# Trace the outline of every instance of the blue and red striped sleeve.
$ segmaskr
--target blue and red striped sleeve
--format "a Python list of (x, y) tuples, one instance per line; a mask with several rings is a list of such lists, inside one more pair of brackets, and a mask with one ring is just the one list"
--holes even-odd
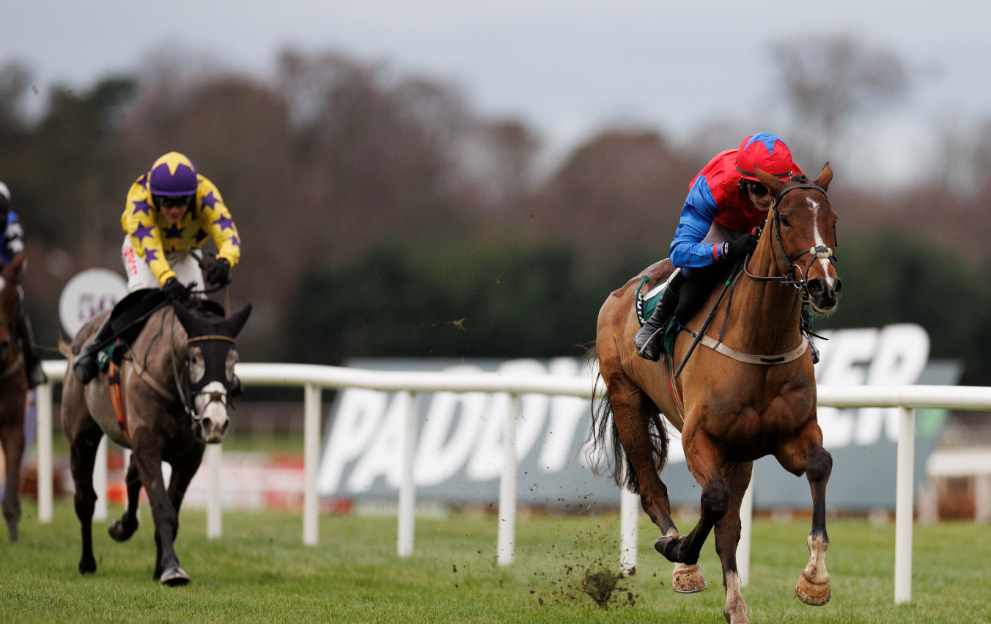
[(722, 259), (719, 250), (720, 244), (701, 243), (708, 233), (717, 213), (717, 205), (705, 176), (700, 174), (693, 184), (681, 212), (680, 222), (670, 248), (670, 260), (675, 267), (699, 267), (714, 264)]

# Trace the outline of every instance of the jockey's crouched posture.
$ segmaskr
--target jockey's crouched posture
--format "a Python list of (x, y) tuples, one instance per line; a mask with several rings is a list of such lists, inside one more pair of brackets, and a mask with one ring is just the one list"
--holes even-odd
[(793, 161), (790, 150), (781, 138), (771, 133), (762, 132), (746, 138), (737, 149), (724, 151), (715, 156), (692, 181), (670, 249), (670, 261), (677, 268), (670, 277), (654, 312), (635, 336), (635, 345), (640, 356), (656, 362), (661, 355), (663, 330), (672, 314), (682, 326), (688, 322), (708, 295), (718, 272), (713, 265), (745, 256), (753, 252), (757, 244), (756, 228), (764, 221), (773, 201), (768, 190), (757, 178), (754, 166), (781, 179), (804, 173)]
[[(0, 266), (5, 266), (11, 262), (17, 254), (22, 253), (24, 249), (23, 232), (18, 217), (14, 211), (10, 210), (11, 196), (9, 189), (4, 183), (0, 181), (0, 223), (3, 229), (3, 243), (0, 247)], [(16, 286), (23, 305), (18, 305), (18, 315), (15, 321), (14, 333), (21, 344), (26, 369), (29, 388), (34, 388), (40, 384), (45, 383), (47, 379), (40, 365), (40, 359), (34, 348), (31, 325), (23, 304), (24, 294), (19, 282)], [(27, 262), (23, 262), (20, 270), (22, 275), (26, 267)], [(18, 283), (22, 276), (18, 274)]]
[[(205, 281), (215, 285), (229, 283), (231, 269), (240, 257), (240, 239), (230, 214), (214, 184), (198, 173), (192, 161), (179, 152), (169, 152), (155, 161), (149, 172), (138, 178), (129, 191), (121, 221), (125, 234), (122, 255), (128, 279), (128, 292), (161, 288), (169, 300), (183, 302), (188, 298), (190, 289), (204, 290), (204, 277), (197, 258), (190, 252), (201, 247), (211, 237), (219, 250), (217, 258), (206, 269)], [(76, 360), (74, 371), (85, 385), (99, 373), (95, 347), (114, 334), (109, 315), (90, 345)]]

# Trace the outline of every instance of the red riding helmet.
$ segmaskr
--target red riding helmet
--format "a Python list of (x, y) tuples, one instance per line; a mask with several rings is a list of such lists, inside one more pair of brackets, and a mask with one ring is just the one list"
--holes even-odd
[(755, 165), (763, 171), (782, 179), (790, 177), (796, 168), (793, 161), (791, 152), (782, 139), (773, 133), (762, 132), (747, 137), (741, 144), (738, 151), (736, 161), (736, 167), (742, 178), (753, 181), (759, 181), (755, 172)]

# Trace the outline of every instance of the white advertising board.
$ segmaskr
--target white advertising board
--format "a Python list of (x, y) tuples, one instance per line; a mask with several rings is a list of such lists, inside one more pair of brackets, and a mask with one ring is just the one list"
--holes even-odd
[(64, 287), (59, 300), (59, 318), (65, 332), (71, 339), (89, 319), (106, 310), (112, 309), (117, 302), (127, 295), (127, 281), (120, 275), (107, 269), (88, 269), (74, 276)]

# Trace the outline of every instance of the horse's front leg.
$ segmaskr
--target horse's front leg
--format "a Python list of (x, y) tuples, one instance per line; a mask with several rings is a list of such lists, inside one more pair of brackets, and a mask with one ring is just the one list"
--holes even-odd
[[(168, 490), (169, 498), (178, 518), (178, 514), (188, 486), (200, 466), (205, 448), (205, 444), (197, 443), (175, 461), (171, 462), (173, 469)], [(178, 520), (173, 535), (173, 541), (176, 537), (178, 529)]]
[(729, 508), (725, 516), (717, 522), (715, 528), (716, 550), (721, 560), (726, 598), (724, 609), (724, 615), (728, 623), (733, 624), (749, 623), (747, 616), (747, 608), (740, 589), (740, 581), (736, 558), (737, 549), (741, 535), (741, 526), (740, 509), (743, 498), (751, 479), (753, 466), (752, 462), (738, 464), (724, 476), (730, 492)]
[(2, 512), (8, 528), (9, 539), (10, 543), (18, 542), (18, 525), (21, 514), (19, 496), (21, 463), (25, 446), (23, 421), (3, 426), (0, 433), (5, 460), (6, 480), (5, 490), (2, 505)]
[(689, 564), (696, 564), (702, 547), (712, 529), (728, 512), (730, 501), (730, 490), (721, 472), (723, 464), (720, 454), (713, 441), (705, 430), (696, 430), (685, 448), (688, 466), (698, 482), (703, 486), (701, 498), (701, 516), (697, 524), (689, 534), (684, 536), (664, 536), (655, 541), (655, 549), (671, 561)]
[(829, 575), (826, 569), (825, 554), (829, 544), (825, 521), (825, 493), (832, 466), (832, 457), (821, 445), (821, 430), (813, 419), (803, 430), (798, 437), (782, 445), (777, 457), (783, 467), (797, 475), (806, 473), (811, 489), (813, 504), (812, 527), (807, 541), (810, 552), (810, 560), (801, 575), (796, 587), (796, 594), (802, 602), (815, 606), (825, 605), (831, 598)]
[(127, 508), (121, 518), (112, 522), (108, 528), (109, 535), (116, 541), (121, 542), (128, 540), (138, 528), (139, 523), (137, 514), (138, 510), (141, 482), (134, 453), (132, 452), (125, 479), (128, 499)]
[(154, 580), (160, 580), (164, 585), (177, 586), (188, 584), (189, 578), (187, 574), (180, 566), (173, 544), (177, 526), (177, 514), (169, 498), (161, 469), (163, 440), (160, 436), (145, 426), (135, 430), (132, 439), (133, 453), (132, 457), (136, 458), (140, 479), (147, 493), (155, 527), (155, 538), (157, 553)]

